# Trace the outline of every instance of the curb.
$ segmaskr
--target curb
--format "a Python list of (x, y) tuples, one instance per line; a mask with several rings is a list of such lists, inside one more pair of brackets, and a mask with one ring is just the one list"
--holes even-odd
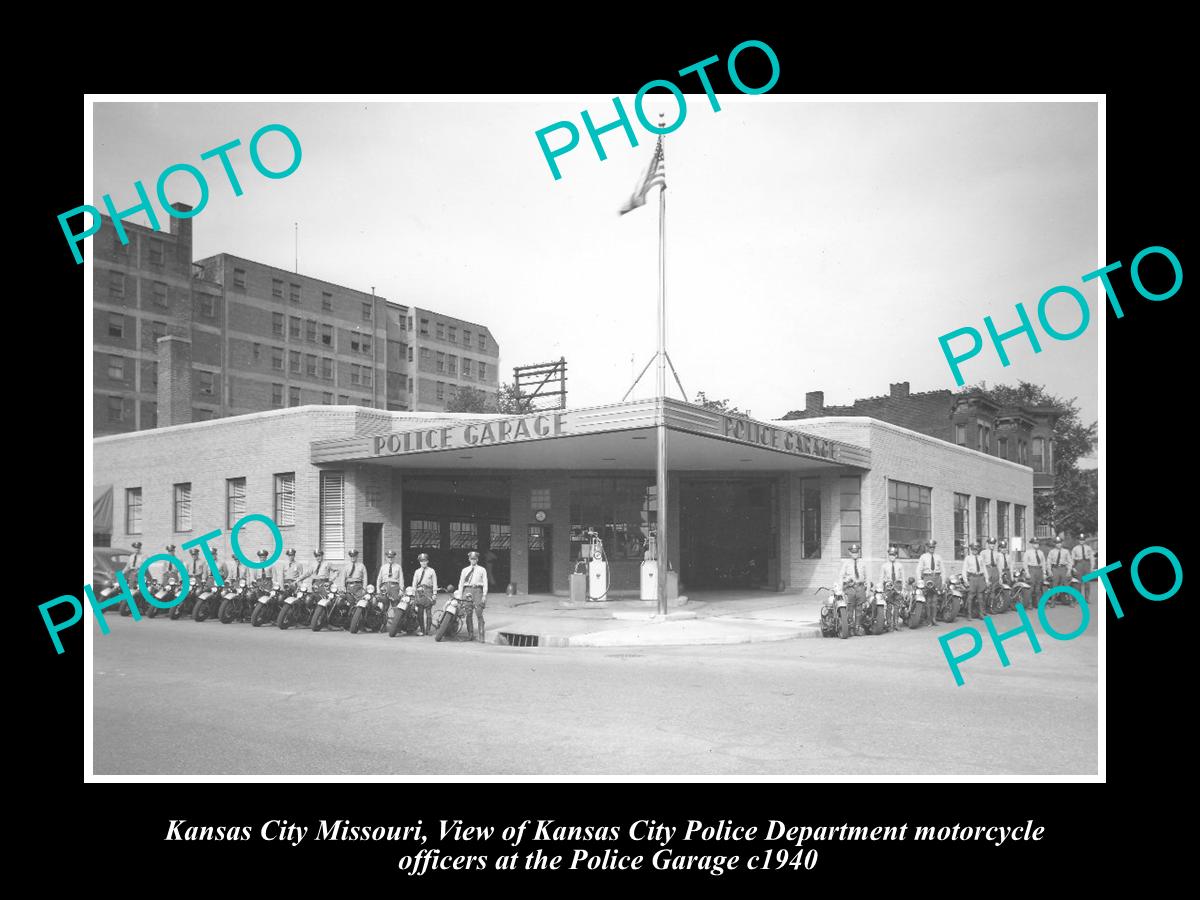
[[(537, 638), (537, 646), (524, 649), (575, 647), (601, 648), (639, 646), (655, 647), (714, 646), (772, 642), (800, 639), (821, 638), (821, 631), (818, 624), (776, 633), (717, 636), (708, 638), (693, 638), (663, 642), (643, 638), (623, 643), (591, 642), (588, 637), (605, 632), (592, 632), (571, 636), (540, 633), (530, 635)], [(495, 631), (487, 643), (502, 646), (510, 646), (500, 640), (501, 631)]]

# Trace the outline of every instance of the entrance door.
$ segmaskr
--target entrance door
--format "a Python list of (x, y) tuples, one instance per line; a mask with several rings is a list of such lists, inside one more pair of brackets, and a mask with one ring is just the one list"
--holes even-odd
[(771, 522), (773, 485), (767, 480), (731, 479), (694, 480), (686, 479), (680, 484), (681, 580), (691, 588), (751, 588), (767, 585), (772, 552)]
[(363, 523), (362, 562), (365, 568), (368, 582), (374, 583), (382, 563), (382, 523)]
[(551, 527), (546, 525), (529, 525), (528, 531), (529, 594), (551, 594), (552, 586), (551, 557)]

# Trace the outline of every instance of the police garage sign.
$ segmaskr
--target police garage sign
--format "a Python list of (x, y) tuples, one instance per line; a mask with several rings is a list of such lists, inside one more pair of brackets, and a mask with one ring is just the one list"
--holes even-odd
[(792, 431), (762, 424), (748, 419), (722, 416), (724, 437), (746, 443), (804, 456), (813, 456), (833, 460), (837, 460), (837, 445), (831, 441)]
[(431, 428), (374, 436), (372, 456), (401, 455), (414, 452), (495, 445), (563, 435), (563, 412), (545, 414), (486, 422), (476, 422), (460, 426)]

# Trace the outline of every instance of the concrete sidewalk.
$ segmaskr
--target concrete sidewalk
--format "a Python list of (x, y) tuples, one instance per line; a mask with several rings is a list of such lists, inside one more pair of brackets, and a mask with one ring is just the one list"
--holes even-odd
[(821, 598), (808, 594), (748, 590), (700, 592), (673, 602), (666, 617), (657, 616), (657, 605), (654, 601), (620, 600), (592, 603), (573, 603), (567, 598), (547, 595), (489, 596), (485, 622), (490, 643), (530, 646), (535, 646), (573, 647), (668, 646), (708, 644), (730, 644), (820, 637), (819, 616)]

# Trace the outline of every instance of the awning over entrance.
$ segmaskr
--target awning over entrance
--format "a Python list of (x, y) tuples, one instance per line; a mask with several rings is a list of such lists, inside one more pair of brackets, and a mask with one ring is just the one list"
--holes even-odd
[[(655, 465), (655, 401), (637, 401), (623, 404), (513, 416), (487, 416), (476, 419), (448, 418), (443, 423), (431, 423), (427, 413), (417, 429), (407, 424), (405, 414), (394, 414), (394, 431), (312, 442), (311, 461), (318, 465), (356, 461), (408, 468), (435, 469), (653, 469)], [(862, 447), (818, 437), (782, 425), (733, 416), (670, 399), (665, 403), (666, 421), (670, 430), (668, 466), (674, 471), (786, 471), (827, 469), (833, 467), (870, 468), (870, 452)]]

